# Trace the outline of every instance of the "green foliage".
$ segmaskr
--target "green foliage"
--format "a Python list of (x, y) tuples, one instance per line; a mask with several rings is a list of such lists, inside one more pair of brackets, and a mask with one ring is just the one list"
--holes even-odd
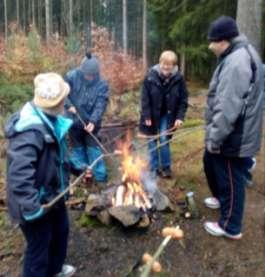
[(4, 78), (0, 76), (0, 114), (7, 116), (8, 114), (12, 113), (20, 108), (22, 104), (31, 99), (33, 94), (32, 90), (33, 90), (31, 85), (17, 84), (11, 84), (7, 82)]
[(186, 72), (191, 79), (194, 79), (206, 81), (211, 75), (215, 59), (208, 49), (207, 32), (211, 21), (223, 14), (230, 15), (235, 17), (237, 2), (236, 0), (218, 0), (214, 1), (208, 0), (168, 0), (164, 1), (160, 0), (150, 0), (148, 1), (150, 9), (155, 20), (155, 28), (152, 32), (159, 32), (161, 40), (160, 48), (156, 46), (158, 51), (166, 50), (164, 48), (170, 48), (174, 50), (180, 55), (185, 55), (186, 61)]
[(65, 41), (65, 48), (67, 52), (67, 53), (74, 54), (78, 53), (80, 50), (81, 46), (81, 42), (79, 38), (76, 34), (71, 34), (73, 35), (68, 36)]

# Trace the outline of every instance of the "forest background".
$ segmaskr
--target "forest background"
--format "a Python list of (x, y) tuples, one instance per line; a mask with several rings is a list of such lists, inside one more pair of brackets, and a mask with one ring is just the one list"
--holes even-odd
[(216, 0), (212, 1), (208, 0), (44, 0), (0, 0), (0, 112), (3, 121), (12, 112), (32, 96), (32, 80), (38, 72), (54, 71), (64, 74), (70, 69), (78, 65), (88, 49), (100, 58), (103, 77), (109, 81), (112, 95), (109, 110), (112, 115), (126, 116), (126, 112), (122, 111), (122, 98), (127, 97), (135, 101), (135, 120), (138, 115), (137, 100), (140, 86), (148, 67), (156, 63), (162, 50), (169, 49), (175, 50), (179, 58), (179, 67), (193, 91), (193, 87), (206, 86), (217, 60), (208, 49), (207, 32), (210, 22), (223, 14), (237, 18), (238, 23), (264, 58), (264, 48), (265, 36), (261, 29), (264, 24), (262, 17), (264, 0)]

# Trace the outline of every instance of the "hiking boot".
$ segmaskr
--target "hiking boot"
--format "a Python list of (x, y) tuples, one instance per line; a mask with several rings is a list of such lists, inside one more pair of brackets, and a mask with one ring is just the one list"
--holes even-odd
[(210, 222), (208, 221), (204, 223), (204, 229), (210, 234), (214, 236), (220, 237), (223, 236), (234, 240), (238, 240), (242, 238), (242, 233), (236, 234), (237, 235), (232, 235), (228, 233), (219, 226), (218, 222)]
[(218, 199), (214, 197), (209, 197), (204, 199), (204, 203), (206, 206), (207, 207), (211, 209), (219, 209), (220, 207), (220, 203)]
[(162, 170), (162, 172), (161, 177), (164, 178), (171, 178), (172, 176), (172, 172), (170, 168), (169, 167)]
[(57, 277), (71, 277), (75, 274), (76, 270), (76, 268), (71, 265), (65, 264), (62, 267), (62, 271), (54, 276)]

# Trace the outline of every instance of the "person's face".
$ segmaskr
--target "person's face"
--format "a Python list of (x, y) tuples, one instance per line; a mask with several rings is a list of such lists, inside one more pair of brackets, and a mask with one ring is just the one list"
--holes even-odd
[(167, 77), (168, 76), (171, 74), (175, 66), (173, 62), (167, 61), (161, 61), (160, 64), (160, 70), (163, 75)]
[(95, 77), (93, 76), (95, 75), (89, 74), (84, 74), (84, 76), (85, 80), (89, 81), (93, 81)]
[(56, 110), (58, 114), (63, 114), (64, 110), (64, 107), (65, 99), (64, 99), (57, 105)]
[(208, 48), (218, 57), (229, 47), (230, 43), (228, 41), (222, 40), (223, 41), (214, 42), (210, 42), (209, 46)]

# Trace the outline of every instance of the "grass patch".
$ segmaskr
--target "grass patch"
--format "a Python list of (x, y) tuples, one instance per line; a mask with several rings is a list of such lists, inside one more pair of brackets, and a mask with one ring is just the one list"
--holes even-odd
[(77, 221), (78, 226), (83, 227), (87, 227), (85, 228), (92, 227), (99, 227), (103, 225), (95, 218), (87, 215), (83, 213)]
[(173, 164), (172, 169), (176, 176), (175, 185), (184, 186), (188, 190), (197, 191), (198, 187), (202, 180), (202, 159), (204, 134), (204, 130), (197, 130), (183, 136), (180, 140), (175, 143), (174, 142), (171, 144), (172, 156), (174, 159), (172, 163)]

